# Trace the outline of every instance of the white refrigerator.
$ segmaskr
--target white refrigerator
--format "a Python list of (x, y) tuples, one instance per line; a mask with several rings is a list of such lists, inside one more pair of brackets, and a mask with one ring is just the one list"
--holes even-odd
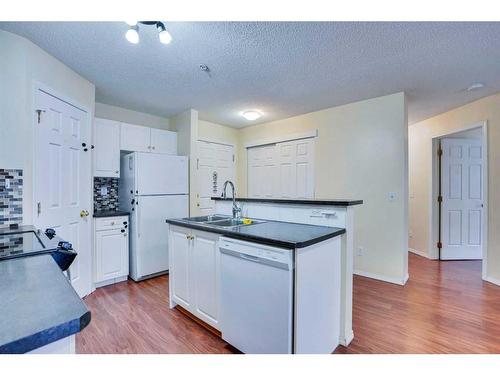
[(121, 157), (121, 174), (119, 184), (119, 203), (120, 209), (130, 212), (130, 253), (129, 262), (130, 276), (133, 280), (138, 281), (166, 273), (169, 265), (168, 238), (166, 219), (187, 217), (189, 208), (188, 191), (188, 157), (152, 153), (135, 152)]

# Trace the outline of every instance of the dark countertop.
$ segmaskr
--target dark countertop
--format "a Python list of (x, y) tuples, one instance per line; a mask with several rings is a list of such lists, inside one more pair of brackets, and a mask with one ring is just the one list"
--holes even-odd
[(74, 334), (85, 328), (90, 323), (90, 312), (52, 258), (50, 254), (4, 260), (0, 262), (0, 353), (11, 353), (16, 354), (30, 351)]
[(307, 247), (308, 246), (345, 233), (345, 229), (332, 227), (304, 224), (275, 221), (267, 221), (260, 223), (229, 228), (218, 227), (210, 225), (187, 221), (182, 219), (166, 219), (167, 223), (198, 230), (221, 234), (227, 237), (273, 246), (291, 249)]
[[(236, 201), (243, 202), (270, 203), (289, 204), (312, 205), (320, 205), (343, 206), (341, 207), (359, 205), (363, 204), (363, 200), (358, 200), (338, 199), (334, 200), (326, 199), (284, 199), (246, 198), (236, 198)], [(210, 199), (218, 201), (225, 200), (232, 201), (232, 198), (213, 197)]]
[(124, 216), (128, 216), (130, 213), (126, 211), (116, 210), (107, 210), (103, 211), (94, 211), (93, 217), (98, 218), (105, 217)]

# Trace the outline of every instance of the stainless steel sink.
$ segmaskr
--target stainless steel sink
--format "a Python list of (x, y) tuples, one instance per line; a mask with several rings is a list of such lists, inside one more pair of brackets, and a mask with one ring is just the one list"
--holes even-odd
[(193, 217), (185, 218), (181, 219), (183, 220), (192, 222), (203, 223), (210, 223), (216, 221), (226, 220), (230, 217), (222, 215), (208, 215), (206, 216)]
[(224, 227), (231, 227), (251, 225), (261, 223), (264, 221), (251, 220), (253, 221), (249, 224), (245, 224), (243, 220), (244, 219), (235, 219), (229, 218), (231, 219), (221, 220), (209, 223), (209, 225), (213, 226)]

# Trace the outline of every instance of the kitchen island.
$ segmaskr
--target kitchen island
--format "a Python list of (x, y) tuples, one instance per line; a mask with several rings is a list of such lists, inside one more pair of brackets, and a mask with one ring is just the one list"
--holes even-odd
[[(179, 305), (197, 318), (222, 332), (222, 338), (245, 353), (331, 353), (338, 344), (347, 345), (352, 338), (351, 320), (346, 328), (346, 309), (351, 309), (352, 290), (346, 299), (345, 261), (347, 244), (352, 244), (352, 238), (347, 238), (348, 231), (346, 224), (352, 223), (352, 217), (346, 218), (346, 208), (363, 202), (359, 201), (336, 201), (337, 205), (327, 204), (328, 209), (324, 209), (325, 201), (304, 210), (296, 209), (301, 204), (311, 204), (300, 202), (281, 210), (276, 202), (269, 203), (268, 211), (248, 206), (244, 207), (244, 217), (256, 218), (249, 221), (233, 220), (229, 214), (232, 203), (221, 199), (216, 206), (217, 214), (210, 216), (167, 220), (169, 225), (170, 277), (170, 307)], [(310, 225), (306, 219), (317, 222)], [(320, 225), (321, 220), (329, 225)], [(331, 223), (341, 223), (337, 227)], [(352, 269), (350, 274), (352, 288)]]

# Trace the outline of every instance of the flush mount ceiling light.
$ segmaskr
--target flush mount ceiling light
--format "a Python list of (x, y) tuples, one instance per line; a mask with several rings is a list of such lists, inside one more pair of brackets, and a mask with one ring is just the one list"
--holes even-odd
[(245, 119), (250, 121), (254, 121), (258, 119), (262, 116), (262, 114), (256, 111), (250, 110), (252, 111), (246, 111), (242, 113), (242, 115)]
[(163, 44), (168, 44), (171, 42), (172, 38), (171, 34), (167, 31), (163, 22), (157, 21), (125, 21), (131, 27), (127, 31), (125, 35), (126, 39), (131, 43), (135, 44), (139, 43), (139, 24), (150, 26), (155, 26), (158, 32), (160, 42)]
[(483, 83), (477, 82), (479, 83), (474, 83), (468, 87), (467, 88), (466, 90), (469, 92), (478, 90), (484, 87), (485, 85)]

